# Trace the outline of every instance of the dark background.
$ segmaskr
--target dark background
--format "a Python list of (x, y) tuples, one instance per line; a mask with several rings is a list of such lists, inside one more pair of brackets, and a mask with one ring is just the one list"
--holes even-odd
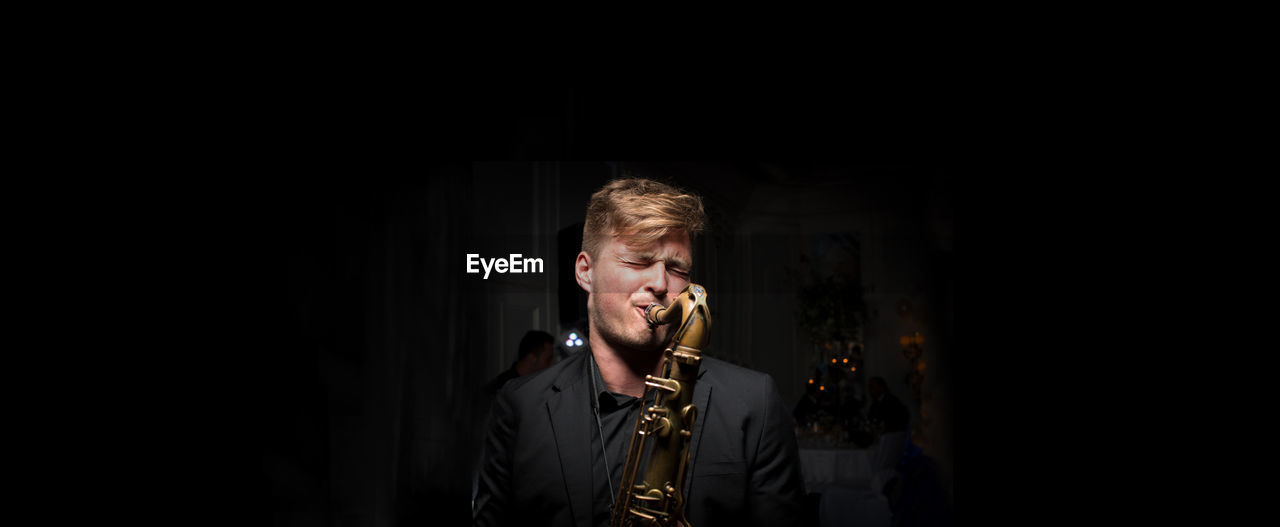
[[(202, 433), (221, 454), (208, 457), (214, 498), (238, 524), (368, 526), (427, 524), (458, 525), (470, 522), (471, 479), (488, 404), (478, 387), (510, 365), (518, 337), (536, 324), (556, 335), (581, 308), (575, 285), (566, 289), (561, 267), (576, 254), (581, 218), (590, 193), (621, 172), (665, 179), (705, 197), (710, 229), (695, 245), (695, 280), (708, 286), (718, 318), (709, 354), (772, 374), (789, 406), (798, 400), (812, 347), (794, 318), (794, 286), (781, 275), (828, 232), (852, 234), (862, 240), (862, 274), (879, 321), (868, 337), (868, 369), (889, 379), (892, 393), (912, 404), (900, 377), (905, 365), (896, 342), (900, 332), (915, 328), (927, 331), (931, 381), (947, 422), (933, 425), (931, 453), (950, 465), (951, 359), (954, 354), (953, 190), (950, 174), (936, 163), (708, 163), (598, 162), (427, 163), (402, 177), (238, 181), (217, 214), (204, 223), (209, 286), (216, 309), (205, 311), (216, 329), (201, 367), (214, 382), (200, 397), (213, 417)], [(546, 275), (465, 275), (466, 252), (489, 258), (514, 252), (545, 259)], [(916, 325), (896, 311), (905, 297), (917, 308)]]

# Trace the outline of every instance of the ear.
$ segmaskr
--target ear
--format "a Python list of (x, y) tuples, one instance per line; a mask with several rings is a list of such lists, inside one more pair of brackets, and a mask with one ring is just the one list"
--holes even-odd
[(591, 271), (592, 263), (591, 258), (584, 250), (576, 257), (574, 271), (576, 280), (579, 286), (588, 293), (591, 293)]

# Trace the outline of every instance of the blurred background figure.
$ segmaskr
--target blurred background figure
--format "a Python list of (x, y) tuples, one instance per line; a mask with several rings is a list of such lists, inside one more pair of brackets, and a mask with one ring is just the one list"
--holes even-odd
[(869, 380), (868, 391), (870, 406), (866, 415), (875, 436), (886, 433), (906, 431), (909, 419), (909, 412), (906, 406), (896, 397), (889, 392), (885, 380), (881, 377), (874, 377)]
[(535, 373), (550, 366), (554, 361), (554, 337), (549, 333), (538, 330), (530, 330), (524, 335), (519, 344), (517, 359), (512, 366), (487, 383), (484, 387), (485, 394), (493, 395), (508, 381), (514, 378)]
[(794, 407), (793, 416), (798, 427), (809, 428), (821, 418), (820, 413), (830, 414), (832, 410), (830, 399), (824, 391), (820, 391), (817, 384), (811, 382), (805, 385), (805, 394)]

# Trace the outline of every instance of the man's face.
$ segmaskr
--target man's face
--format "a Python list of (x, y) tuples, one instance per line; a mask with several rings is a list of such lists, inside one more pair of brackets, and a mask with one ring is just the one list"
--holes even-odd
[[(641, 351), (660, 350), (673, 329), (673, 324), (664, 324), (651, 331), (644, 317), (644, 308), (655, 302), (666, 306), (688, 285), (691, 257), (690, 239), (685, 231), (674, 231), (646, 246), (627, 245), (619, 237), (610, 237), (601, 244), (597, 259), (581, 253), (578, 261), (579, 283), (589, 292), (588, 305), (591, 326), (613, 347)], [(587, 283), (583, 283), (583, 258), (587, 259), (586, 273)]]
[(534, 371), (539, 371), (552, 365), (554, 357), (554, 345), (550, 342), (546, 342), (538, 352), (536, 352), (538, 359)]

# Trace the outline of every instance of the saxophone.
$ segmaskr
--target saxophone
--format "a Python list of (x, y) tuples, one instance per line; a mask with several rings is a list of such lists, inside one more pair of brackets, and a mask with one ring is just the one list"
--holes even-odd
[[(710, 312), (705, 288), (691, 282), (668, 307), (650, 303), (644, 313), (651, 327), (675, 322), (679, 324), (664, 354), (663, 377), (646, 376), (644, 400), (648, 400), (650, 394), (656, 392), (654, 403), (640, 413), (636, 421), (610, 525), (614, 527), (647, 526), (691, 526), (684, 516), (684, 498), (683, 491), (693, 427), (697, 416), (697, 410), (692, 399), (701, 359), (701, 351), (709, 343)], [(636, 484), (637, 473), (649, 442), (653, 443), (643, 481)]]

